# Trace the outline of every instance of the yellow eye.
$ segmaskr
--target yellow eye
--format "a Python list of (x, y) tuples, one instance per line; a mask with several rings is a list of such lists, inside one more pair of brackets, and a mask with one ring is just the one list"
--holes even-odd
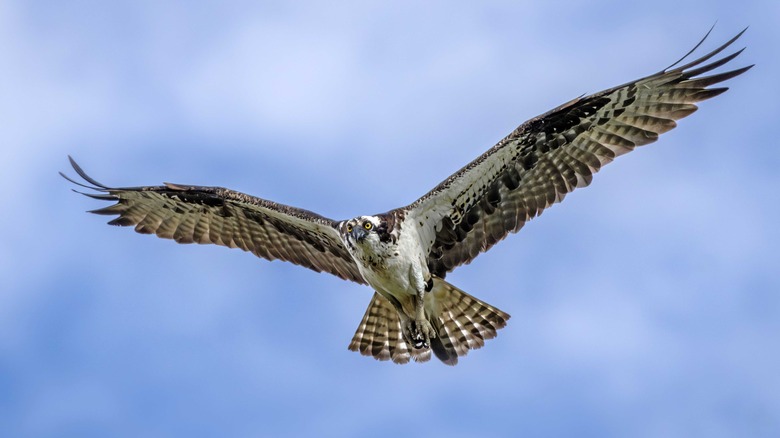
[(365, 222), (363, 226), (366, 230), (371, 230), (373, 226), (374, 225), (370, 222)]
[(353, 229), (353, 226), (351, 225), (347, 225), (346, 229), (348, 233), (351, 233)]

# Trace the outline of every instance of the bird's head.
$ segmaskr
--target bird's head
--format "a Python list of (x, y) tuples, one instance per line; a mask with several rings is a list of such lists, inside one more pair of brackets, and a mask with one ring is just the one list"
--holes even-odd
[(388, 221), (386, 215), (378, 216), (361, 216), (342, 222), (340, 226), (340, 232), (348, 244), (353, 247), (357, 245), (363, 245), (367, 243), (375, 245), (381, 242), (387, 242), (391, 239), (390, 230), (388, 230)]

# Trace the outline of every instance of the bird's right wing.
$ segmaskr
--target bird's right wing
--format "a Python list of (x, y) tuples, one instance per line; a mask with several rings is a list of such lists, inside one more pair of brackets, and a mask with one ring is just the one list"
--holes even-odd
[(216, 187), (187, 186), (167, 183), (161, 186), (112, 188), (99, 183), (87, 175), (71, 158), (70, 162), (76, 172), (87, 184), (76, 181), (61, 173), (69, 181), (99, 193), (82, 193), (95, 199), (118, 202), (110, 206), (92, 211), (97, 214), (119, 216), (108, 223), (112, 225), (133, 226), (137, 232), (175, 240), (179, 243), (210, 243), (244, 250), (269, 260), (283, 260), (321, 272), (328, 272), (343, 279), (366, 284), (356, 264), (342, 243), (336, 228), (337, 222), (308, 211), (276, 203), (227, 189)]

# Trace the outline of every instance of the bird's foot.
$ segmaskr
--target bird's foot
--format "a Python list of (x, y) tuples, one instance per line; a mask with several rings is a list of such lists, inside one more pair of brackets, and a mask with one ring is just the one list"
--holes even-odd
[(436, 337), (436, 332), (430, 323), (430, 322), (424, 319), (414, 320), (409, 319), (404, 326), (404, 334), (408, 341), (417, 349), (425, 349), (430, 347), (430, 339)]

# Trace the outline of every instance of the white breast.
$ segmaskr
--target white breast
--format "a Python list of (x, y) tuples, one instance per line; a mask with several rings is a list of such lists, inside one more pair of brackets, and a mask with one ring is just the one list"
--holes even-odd
[(427, 268), (421, 245), (414, 234), (401, 232), (396, 242), (380, 242), (375, 234), (370, 235), (351, 251), (365, 280), (378, 292), (394, 296), (400, 299), (416, 294), (418, 288), (424, 288)]

